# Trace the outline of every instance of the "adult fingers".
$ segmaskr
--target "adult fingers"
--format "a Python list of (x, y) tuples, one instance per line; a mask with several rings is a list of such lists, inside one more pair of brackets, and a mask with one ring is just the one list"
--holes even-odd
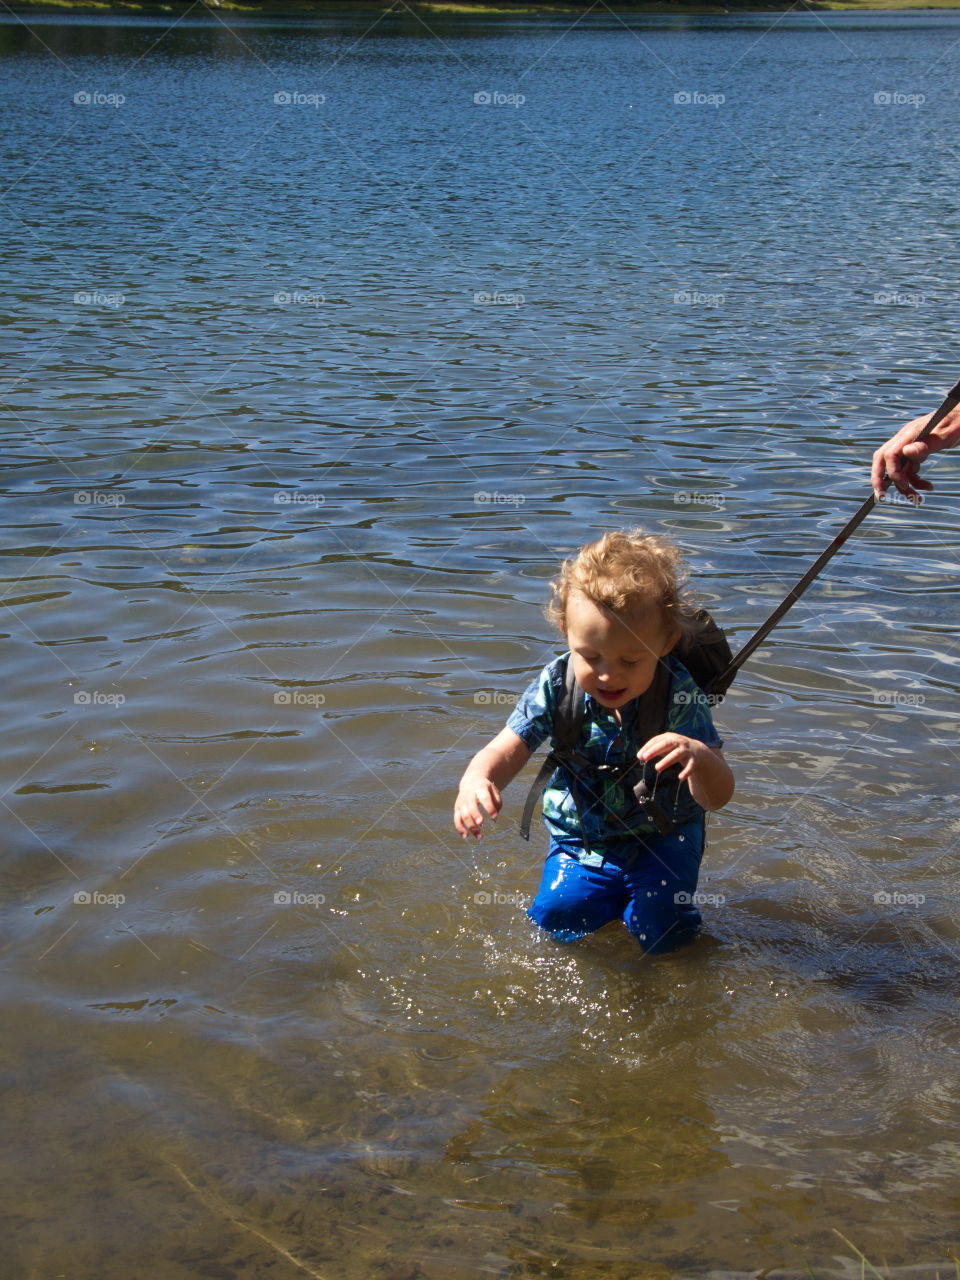
[(930, 452), (929, 446), (924, 442), (912, 442), (904, 445), (897, 451), (891, 451), (886, 464), (887, 474), (899, 492), (911, 498), (916, 497), (919, 490), (927, 490), (933, 487), (931, 483), (919, 476), (919, 468)]
[[(878, 501), (883, 497), (885, 475), (895, 484), (899, 491), (910, 496), (913, 492), (913, 480), (918, 466), (929, 454), (929, 447), (923, 442), (917, 442), (916, 437), (926, 424), (931, 415), (925, 415), (908, 422), (872, 455), (871, 483)], [(909, 471), (908, 460), (913, 462), (913, 474)]]

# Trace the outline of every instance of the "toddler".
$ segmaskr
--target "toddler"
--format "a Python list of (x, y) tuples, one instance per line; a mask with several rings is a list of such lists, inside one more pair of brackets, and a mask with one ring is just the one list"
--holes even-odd
[[(543, 741), (550, 739), (552, 772), (543, 797), (543, 818), (551, 841), (540, 886), (528, 915), (558, 941), (573, 941), (620, 917), (646, 953), (666, 952), (693, 938), (702, 920), (694, 899), (705, 840), (705, 811), (722, 808), (732, 797), (735, 779), (723, 756), (706, 697), (672, 650), (695, 629), (696, 612), (680, 597), (686, 571), (679, 551), (666, 540), (636, 532), (610, 532), (563, 563), (547, 613), (562, 635), (570, 651), (548, 665), (526, 689), (502, 731), (471, 760), (461, 780), (454, 810), (454, 826), (463, 837), (480, 836), (486, 815), (495, 820), (502, 807), (501, 793)], [(580, 720), (574, 749), (557, 747), (557, 717), (570, 698), (572, 688)]]

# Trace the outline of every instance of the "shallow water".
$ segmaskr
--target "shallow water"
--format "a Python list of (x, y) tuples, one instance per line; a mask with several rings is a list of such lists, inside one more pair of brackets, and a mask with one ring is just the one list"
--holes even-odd
[(524, 917), (543, 849), (516, 836), (522, 779), (494, 835), (468, 847), (449, 826), (454, 787), (467, 757), (501, 726), (517, 692), (559, 647), (540, 611), (556, 562), (599, 529), (640, 523), (682, 543), (703, 596), (741, 644), (863, 499), (869, 451), (909, 414), (933, 407), (957, 377), (956, 16), (758, 14), (729, 20), (590, 17), (500, 21), (337, 15), (310, 23), (7, 19), (2, 22), (7, 304), (4, 322), (5, 855), (6, 1276), (433, 1278), (849, 1274), (862, 1263), (948, 1276), (957, 1239), (956, 845), (958, 493), (954, 458), (934, 460), (935, 495), (919, 511), (893, 501), (870, 519), (743, 671), (719, 716), (739, 791), (710, 823), (704, 937), (678, 955), (645, 961), (615, 926), (569, 949), (544, 941)]

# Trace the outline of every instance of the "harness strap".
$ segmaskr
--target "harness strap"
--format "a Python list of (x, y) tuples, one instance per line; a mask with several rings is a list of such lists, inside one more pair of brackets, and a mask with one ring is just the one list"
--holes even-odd
[(524, 840), (529, 841), (530, 825), (537, 804), (553, 772), (561, 763), (551, 751), (544, 760), (529, 790), (519, 825), (520, 834)]
[(576, 775), (570, 764), (590, 765), (575, 749), (583, 722), (585, 697), (576, 680), (572, 662), (568, 658), (564, 678), (564, 687), (554, 714), (554, 746), (544, 760), (527, 796), (520, 822), (520, 834), (528, 842), (531, 821), (538, 801), (554, 771), (563, 768), (571, 780), (571, 792), (577, 812), (581, 816)]
[(579, 817), (580, 809), (576, 786), (576, 776), (567, 763), (576, 755), (575, 749), (581, 730), (584, 712), (584, 695), (576, 680), (572, 662), (568, 659), (564, 676), (564, 687), (554, 713), (553, 749), (547, 755), (528, 793), (520, 823), (520, 835), (528, 841), (531, 820), (538, 801), (554, 771), (559, 768), (565, 769), (572, 782), (571, 791)]
[(633, 794), (657, 829), (659, 834), (665, 836), (671, 834), (676, 825), (657, 802), (647, 786), (645, 778), (641, 778), (633, 789)]
[[(584, 715), (585, 695), (576, 681), (571, 660), (567, 660), (564, 687), (554, 717), (554, 746), (544, 760), (528, 793), (519, 825), (520, 835), (528, 842), (531, 821), (538, 801), (553, 773), (559, 768), (565, 774), (582, 831), (584, 826), (581, 799), (581, 784), (591, 789), (577, 773), (581, 769), (587, 774), (598, 773), (629, 787), (660, 835), (670, 835), (675, 824), (655, 799), (643, 776), (644, 765), (635, 758), (616, 765), (597, 765), (576, 750)], [(668, 717), (667, 701), (671, 682), (671, 673), (664, 663), (660, 663), (651, 686), (641, 698), (638, 709), (637, 736), (641, 743), (664, 731)], [(635, 783), (633, 778), (639, 770), (641, 776)]]

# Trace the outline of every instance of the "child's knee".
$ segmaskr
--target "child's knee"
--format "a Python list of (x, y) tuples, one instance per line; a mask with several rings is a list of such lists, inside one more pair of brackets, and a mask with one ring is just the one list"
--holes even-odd
[(550, 934), (554, 941), (563, 943), (576, 941), (592, 931), (582, 921), (578, 922), (571, 918), (570, 911), (562, 908), (546, 906), (535, 901), (527, 911), (527, 916), (540, 927)]
[(528, 917), (545, 930), (558, 942), (572, 942), (584, 937), (620, 917), (622, 910), (622, 903), (611, 902), (603, 898), (578, 900), (542, 893), (537, 895), (527, 912)]
[(692, 906), (671, 902), (647, 903), (642, 910), (632, 903), (624, 917), (625, 924), (646, 954), (661, 954), (671, 952), (693, 940), (699, 930), (702, 918), (698, 910)]
[(540, 887), (527, 913), (532, 920), (551, 934), (556, 941), (569, 942), (579, 939), (621, 916), (627, 895), (618, 878), (581, 864), (577, 859), (553, 852), (546, 861)]

